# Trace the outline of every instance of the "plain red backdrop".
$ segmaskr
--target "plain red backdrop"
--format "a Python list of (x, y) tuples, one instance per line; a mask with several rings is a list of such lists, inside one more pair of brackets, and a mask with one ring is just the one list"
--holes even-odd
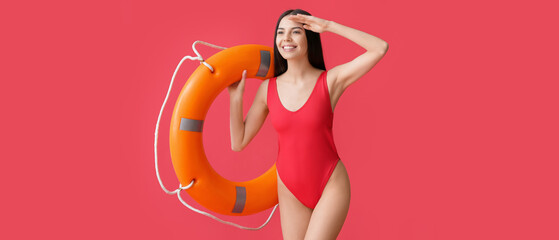
[[(222, 224), (186, 209), (174, 197), (164, 194), (157, 182), (154, 170), (153, 141), (156, 120), (175, 66), (184, 55), (194, 55), (190, 45), (197, 39), (227, 47), (252, 43), (272, 46), (274, 28), (278, 17), (285, 9), (302, 8), (317, 16), (367, 32), (386, 40), (391, 45), (388, 53), (375, 68), (347, 90), (335, 107), (334, 136), (339, 153), (349, 172), (352, 189), (351, 208), (339, 239), (559, 239), (558, 170), (559, 151), (558, 60), (557, 4), (553, 1), (293, 1), (120, 1), (15, 1), (3, 3), (0, 12), (2, 34), (1, 41), (2, 166), (0, 177), (2, 188), (0, 239), (282, 239), (278, 212), (262, 231), (246, 231)], [(223, 175), (233, 180), (242, 181), (256, 177), (273, 164), (277, 151), (277, 136), (268, 119), (261, 131), (243, 152), (230, 151), (228, 95), (225, 90), (215, 101), (207, 116), (204, 138), (206, 152), (213, 166)], [(159, 145), (162, 178), (169, 189), (178, 186), (170, 161), (168, 142), (168, 129), (172, 107), (181, 87), (198, 63), (189, 60), (183, 65), (163, 117)], [(350, 61), (364, 50), (344, 37), (323, 32), (322, 37), (327, 68)], [(246, 217), (221, 217), (248, 226), (260, 226), (269, 211)], [(246, 86), (244, 112), (248, 111), (260, 80), (249, 79)], [(218, 50), (202, 46), (199, 51), (208, 58)], [(200, 206), (184, 195), (195, 206)]]

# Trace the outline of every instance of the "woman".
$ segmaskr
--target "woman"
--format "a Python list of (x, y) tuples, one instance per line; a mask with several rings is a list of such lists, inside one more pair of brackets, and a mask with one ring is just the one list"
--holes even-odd
[[(344, 26), (335, 22), (312, 16), (306, 11), (295, 9), (282, 13), (276, 26), (274, 50), (275, 77), (263, 81), (258, 89), (253, 103), (247, 114), (246, 120), (243, 121), (242, 103), (246, 74), (244, 70), (241, 80), (229, 86), (230, 106), (231, 143), (233, 151), (241, 151), (255, 136), (270, 113), (272, 123), (278, 134), (279, 151), (276, 163), (281, 225), (284, 239), (336, 239), (348, 214), (350, 199), (350, 185), (347, 171), (337, 153), (332, 134), (332, 124), (334, 108), (340, 97), (347, 88), (370, 70), (386, 53), (388, 45), (385, 41), (361, 31)], [(326, 71), (323, 58), (320, 37), (321, 32), (331, 32), (342, 36), (365, 48), (366, 52), (349, 62)]]

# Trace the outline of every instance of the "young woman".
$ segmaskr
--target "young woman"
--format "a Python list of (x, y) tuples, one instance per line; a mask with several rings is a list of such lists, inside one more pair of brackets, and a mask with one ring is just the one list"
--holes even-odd
[[(347, 88), (370, 70), (385, 54), (389, 45), (381, 39), (361, 31), (337, 23), (312, 16), (306, 11), (297, 9), (285, 11), (278, 19), (274, 40), (274, 57), (275, 77), (263, 81), (258, 89), (253, 103), (244, 122), (242, 107), (246, 71), (243, 72), (242, 79), (228, 87), (230, 98), (230, 121), (232, 150), (241, 151), (250, 142), (260, 129), (269, 112), (274, 127), (278, 133), (279, 147), (278, 158), (276, 162), (278, 178), (278, 193), (282, 231), (284, 239), (336, 239), (348, 214), (350, 199), (350, 185), (347, 171), (337, 153), (332, 134), (332, 125), (334, 108), (340, 97)], [(349, 62), (335, 67), (327, 71), (324, 63), (319, 33), (331, 32), (347, 38), (364, 48), (366, 52)]]

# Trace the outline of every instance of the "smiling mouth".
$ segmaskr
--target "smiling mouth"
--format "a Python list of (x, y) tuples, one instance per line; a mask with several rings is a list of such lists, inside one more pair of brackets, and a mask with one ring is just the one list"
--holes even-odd
[(285, 46), (284, 46), (281, 48), (285, 51), (291, 51), (295, 49), (296, 47), (297, 49), (297, 46), (289, 45)]

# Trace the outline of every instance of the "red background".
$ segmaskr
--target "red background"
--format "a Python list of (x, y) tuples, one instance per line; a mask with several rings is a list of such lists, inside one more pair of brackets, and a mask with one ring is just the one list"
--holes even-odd
[[(388, 53), (375, 68), (347, 90), (335, 107), (334, 136), (339, 153), (349, 172), (352, 189), (351, 207), (339, 239), (559, 239), (558, 170), (559, 116), (557, 4), (553, 1), (293, 1), (120, 1), (15, 1), (3, 3), (0, 12), (2, 34), (1, 45), (2, 166), (0, 175), (2, 187), (0, 239), (281, 239), (279, 212), (263, 230), (255, 232), (236, 229), (190, 211), (160, 189), (154, 172), (153, 141), (156, 120), (176, 64), (184, 55), (194, 55), (190, 45), (198, 39), (226, 47), (252, 43), (272, 46), (274, 28), (279, 14), (289, 8), (303, 8), (316, 16), (367, 32), (386, 40), (391, 45)], [(230, 151), (228, 94), (225, 90), (213, 103), (204, 126), (204, 144), (210, 162), (223, 176), (238, 181), (252, 179), (271, 166), (277, 153), (277, 136), (268, 119), (260, 133), (243, 152)], [(199, 63), (187, 60), (181, 70), (162, 120), (159, 145), (162, 178), (169, 189), (178, 186), (170, 161), (168, 142), (168, 130), (172, 107), (183, 84)], [(327, 68), (350, 61), (363, 52), (362, 48), (343, 37), (323, 32), (322, 37)], [(265, 221), (269, 211), (246, 217), (222, 217), (254, 228)], [(245, 93), (245, 114), (250, 106), (260, 80), (248, 79)], [(218, 50), (202, 46), (199, 51), (208, 58)], [(186, 201), (199, 206), (185, 194)]]

